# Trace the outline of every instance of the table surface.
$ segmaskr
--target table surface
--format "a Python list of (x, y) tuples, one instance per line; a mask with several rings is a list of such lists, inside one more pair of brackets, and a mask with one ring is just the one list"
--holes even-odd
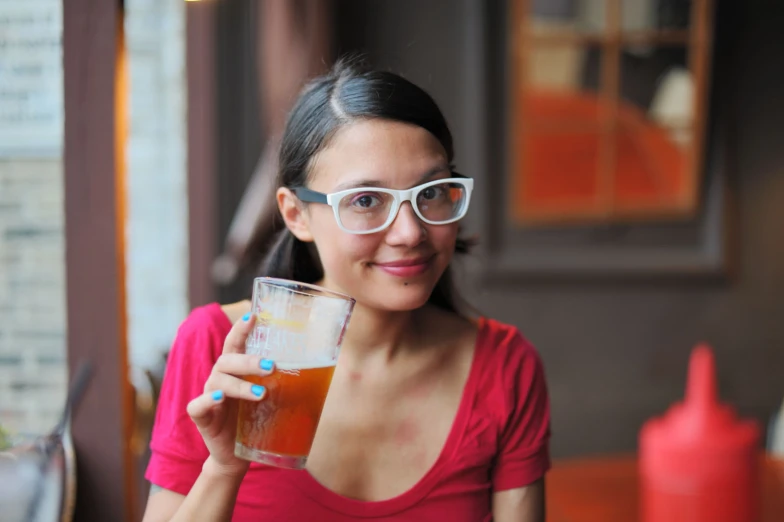
[[(546, 493), (548, 522), (635, 522), (639, 520), (638, 511), (639, 483), (637, 469), (637, 459), (635, 455), (620, 455), (615, 456), (556, 461), (547, 477)], [(761, 522), (784, 522), (784, 461), (765, 456), (761, 458), (761, 482), (763, 497)]]

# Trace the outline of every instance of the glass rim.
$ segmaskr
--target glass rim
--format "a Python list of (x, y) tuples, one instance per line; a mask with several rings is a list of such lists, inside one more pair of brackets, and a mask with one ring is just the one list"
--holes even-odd
[[(284, 288), (294, 293), (312, 298), (322, 297), (347, 301), (354, 304), (355, 299), (349, 295), (334, 291), (318, 285), (287, 279), (264, 276), (254, 278), (254, 286), (258, 283), (262, 283), (277, 287)], [(304, 289), (309, 290), (311, 293), (301, 290)]]

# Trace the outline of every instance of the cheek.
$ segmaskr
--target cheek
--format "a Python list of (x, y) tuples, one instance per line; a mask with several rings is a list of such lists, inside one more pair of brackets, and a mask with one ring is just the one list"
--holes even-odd
[(320, 257), (326, 271), (332, 273), (336, 271), (347, 271), (354, 262), (371, 259), (378, 245), (376, 241), (370, 240), (368, 236), (350, 234), (343, 231), (338, 227), (333, 215), (313, 214), (311, 221), (310, 229)]
[(341, 232), (325, 237), (323, 241), (317, 240), (317, 248), (326, 279), (329, 281), (328, 285), (333, 285), (342, 292), (352, 295), (356, 295), (362, 292), (356, 286), (357, 279), (364, 275), (363, 262), (373, 259), (374, 249), (368, 246), (369, 241), (361, 241), (362, 237)]
[(429, 225), (427, 231), (429, 241), (435, 249), (441, 252), (452, 252), (454, 249), (458, 234), (458, 227), (456, 223), (454, 224), (437, 226)]
[(336, 268), (339, 270), (347, 270), (350, 265), (358, 261), (366, 261), (372, 259), (375, 249), (365, 241), (358, 240), (358, 236), (339, 232), (339, 233), (326, 236), (321, 241), (319, 237), (315, 238), (319, 254), (326, 270), (332, 270)]

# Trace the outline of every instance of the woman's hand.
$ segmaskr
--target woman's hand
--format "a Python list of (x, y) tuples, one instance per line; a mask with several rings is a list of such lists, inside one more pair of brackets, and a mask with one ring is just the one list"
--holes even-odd
[(248, 314), (233, 325), (224, 343), (223, 352), (213, 367), (212, 371), (204, 387), (204, 393), (191, 401), (187, 407), (187, 411), (197, 427), (210, 454), (210, 466), (214, 471), (232, 475), (244, 475), (248, 468), (249, 462), (234, 456), (237, 421), (238, 400), (263, 401), (266, 390), (261, 386), (247, 381), (242, 377), (253, 376), (266, 376), (272, 372), (272, 362), (255, 355), (245, 355), (245, 341), (255, 322), (255, 317)]

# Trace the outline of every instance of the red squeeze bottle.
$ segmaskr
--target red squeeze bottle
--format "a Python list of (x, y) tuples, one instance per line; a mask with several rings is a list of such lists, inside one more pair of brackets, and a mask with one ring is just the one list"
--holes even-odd
[(639, 434), (640, 452), (639, 457), (641, 522), (759, 522), (758, 446), (760, 430), (756, 422), (738, 419), (730, 406), (718, 402), (714, 358), (711, 348), (703, 344), (696, 347), (691, 354), (685, 400), (674, 404), (663, 416), (647, 421)]

